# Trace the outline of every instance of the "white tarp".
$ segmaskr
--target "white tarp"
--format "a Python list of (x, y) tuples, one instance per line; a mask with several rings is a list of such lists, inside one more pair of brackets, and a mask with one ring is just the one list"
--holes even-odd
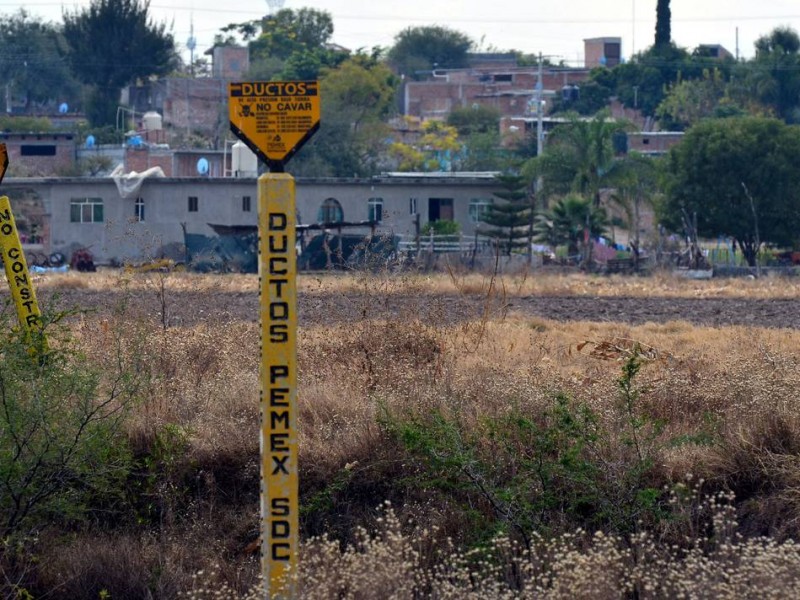
[(109, 175), (114, 180), (121, 198), (127, 198), (135, 196), (138, 192), (144, 180), (149, 177), (166, 177), (161, 167), (152, 167), (140, 173), (133, 171), (129, 173), (124, 173), (124, 166), (121, 164), (115, 167)]

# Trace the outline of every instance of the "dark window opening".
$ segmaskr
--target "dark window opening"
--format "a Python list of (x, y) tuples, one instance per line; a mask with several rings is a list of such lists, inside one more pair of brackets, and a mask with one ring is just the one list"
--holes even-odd
[(198, 212), (199, 203), (198, 198), (199, 197), (192, 196), (188, 197), (188, 211), (191, 212)]
[(450, 220), (454, 220), (454, 202), (452, 198), (429, 198), (429, 208), (428, 221)]
[(21, 156), (56, 156), (56, 145), (21, 145), (20, 149), (21, 153)]
[(245, 212), (251, 212), (251, 197), (249, 196), (243, 196), (242, 199), (242, 211)]

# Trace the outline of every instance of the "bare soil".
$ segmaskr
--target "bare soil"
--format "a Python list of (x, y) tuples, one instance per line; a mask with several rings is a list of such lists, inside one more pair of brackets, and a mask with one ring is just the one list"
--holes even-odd
[[(414, 318), (437, 323), (455, 323), (478, 318), (487, 313), (494, 317), (507, 311), (531, 317), (561, 321), (590, 321), (626, 323), (632, 325), (650, 322), (686, 321), (699, 326), (722, 327), (732, 325), (800, 329), (800, 302), (792, 298), (774, 299), (576, 296), (532, 296), (491, 298), (478, 294), (434, 294), (428, 293), (383, 295), (378, 291), (328, 294), (318, 293), (301, 293), (299, 299), (299, 324), (305, 326), (351, 322), (360, 318)], [(169, 325), (190, 326), (204, 321), (213, 324), (235, 321), (258, 322), (259, 306), (257, 292), (205, 291), (167, 291), (162, 299), (153, 289), (133, 293), (116, 290), (62, 289), (57, 292), (44, 288), (37, 293), (43, 305), (54, 304), (63, 309), (76, 307), (106, 313), (123, 304), (130, 310), (161, 319), (162, 305), (166, 310)]]

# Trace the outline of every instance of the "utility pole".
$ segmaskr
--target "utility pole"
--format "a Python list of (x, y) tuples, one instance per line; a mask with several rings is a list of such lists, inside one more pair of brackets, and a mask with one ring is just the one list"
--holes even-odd
[(538, 78), (536, 86), (537, 121), (537, 157), (542, 155), (543, 150), (543, 112), (542, 108), (543, 94), (543, 72), (542, 55), (539, 51), (538, 64)]

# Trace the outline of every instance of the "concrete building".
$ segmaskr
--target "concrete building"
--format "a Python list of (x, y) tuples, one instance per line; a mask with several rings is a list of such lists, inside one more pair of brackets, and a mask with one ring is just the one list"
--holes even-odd
[(25, 175), (34, 176), (50, 176), (59, 174), (64, 175), (76, 165), (76, 137), (74, 133), (43, 133), (39, 132), (21, 133), (0, 133), (0, 142), (5, 143), (8, 154), (10, 164), (14, 166), (17, 172), (24, 171)]
[[(187, 232), (213, 236), (215, 231), (208, 225), (251, 226), (257, 225), (257, 178), (144, 178), (137, 187), (127, 180), (118, 183), (109, 178), (69, 178), (5, 179), (4, 191), (11, 199), (15, 212), (25, 204), (28, 211), (37, 213), (36, 219), (23, 217), (38, 234), (39, 250), (45, 253), (60, 252), (69, 257), (77, 248), (89, 248), (98, 263), (133, 261), (165, 256), (181, 259), (184, 236), (182, 224)], [(492, 174), (463, 173), (459, 174), (397, 174), (365, 179), (297, 179), (298, 223), (379, 221), (377, 233), (397, 235), (413, 240), (418, 218), (420, 224), (443, 219), (458, 221), (465, 236), (473, 236), (480, 215), (493, 200), (493, 191), (498, 189)], [(361, 233), (369, 233), (368, 226)]]
[(621, 38), (617, 37), (584, 38), (584, 64), (587, 69), (592, 69), (602, 66), (611, 68), (620, 64), (622, 60), (621, 45)]

